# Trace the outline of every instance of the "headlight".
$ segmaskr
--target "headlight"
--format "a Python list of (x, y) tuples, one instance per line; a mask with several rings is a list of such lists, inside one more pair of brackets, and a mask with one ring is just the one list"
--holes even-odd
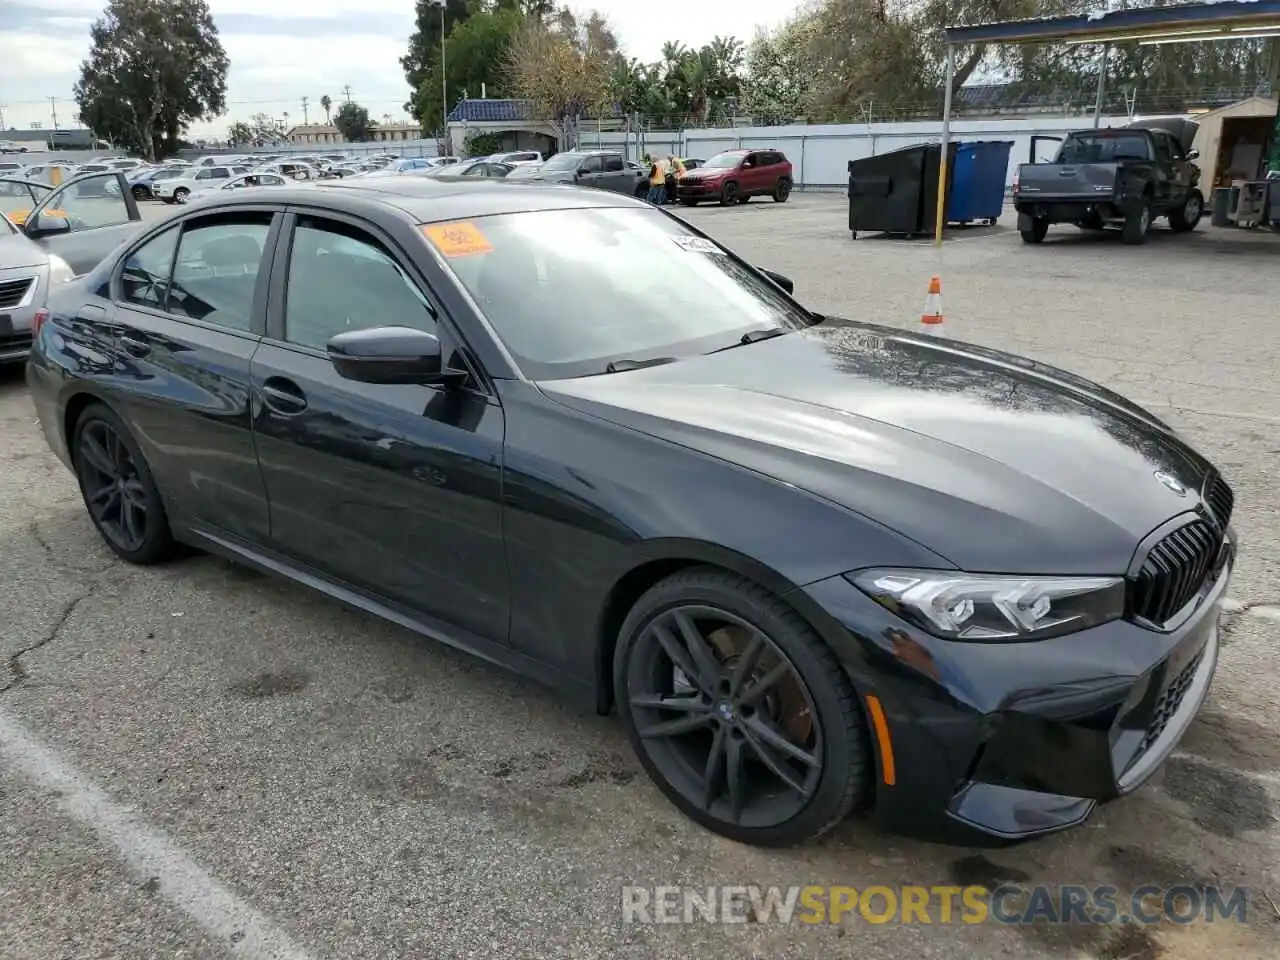
[(48, 258), (50, 271), (49, 280), (51, 286), (57, 284), (68, 282), (75, 278), (75, 272), (65, 260), (51, 253)]
[(1125, 602), (1125, 583), (1119, 577), (1024, 577), (921, 570), (869, 570), (848, 575), (848, 579), (887, 609), (941, 638), (979, 642), (1037, 640), (1073, 632), (1123, 617)]

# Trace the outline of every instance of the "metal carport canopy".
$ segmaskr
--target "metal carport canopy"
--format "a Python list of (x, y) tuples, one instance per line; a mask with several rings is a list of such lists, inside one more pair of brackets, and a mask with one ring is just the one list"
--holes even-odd
[[(1025, 19), (964, 26), (952, 26), (944, 29), (947, 58), (935, 244), (941, 244), (945, 217), (945, 193), (956, 46), (986, 44), (1074, 43), (1105, 44), (1133, 42), (1143, 45), (1269, 37), (1280, 37), (1280, 0), (1225, 0), (1214, 2), (1131, 9), (1063, 17)], [(1105, 74), (1105, 46), (1103, 68), (1100, 72), (1095, 124), (1099, 118)]]

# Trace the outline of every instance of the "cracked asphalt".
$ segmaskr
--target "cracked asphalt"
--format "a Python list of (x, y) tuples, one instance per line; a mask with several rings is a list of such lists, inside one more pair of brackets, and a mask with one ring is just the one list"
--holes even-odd
[[(1159, 231), (1140, 249), (1058, 228), (1042, 248), (1024, 247), (1007, 226), (960, 231), (940, 252), (926, 242), (848, 238), (841, 197), (799, 194), (790, 201), (681, 212), (755, 261), (794, 277), (800, 297), (820, 311), (914, 327), (932, 274), (942, 276), (946, 335), (1027, 354), (1092, 377), (1153, 407), (1211, 455), (1235, 485), (1242, 553), (1225, 613), (1226, 644), (1208, 706), (1164, 771), (1139, 793), (1099, 811), (1082, 829), (998, 852), (945, 848), (877, 835), (853, 820), (816, 845), (785, 851), (748, 850), (693, 827), (644, 779), (615, 720), (580, 714), (540, 688), (292, 586), (204, 556), (145, 571), (116, 563), (91, 531), (72, 479), (44, 446), (20, 375), (0, 373), (0, 549), (5, 583), (0, 610), (0, 958), (22, 960), (266, 957), (329, 958), (952, 958), (959, 956), (1167, 960), (1280, 956), (1280, 832), (1279, 645), (1280, 501), (1273, 493), (1280, 442), (1280, 342), (1273, 330), (1280, 238), (1207, 230), (1179, 238)], [(1138, 927), (841, 925), (622, 925), (620, 884), (993, 884), (1247, 885), (1249, 922)]]

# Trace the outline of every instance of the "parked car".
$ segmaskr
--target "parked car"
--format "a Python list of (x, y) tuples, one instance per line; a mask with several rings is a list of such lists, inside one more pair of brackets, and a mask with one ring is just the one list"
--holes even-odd
[(90, 519), (111, 551), (132, 564), (158, 563), (180, 541), (269, 571), (558, 687), (604, 713), (616, 706), (639, 761), (661, 790), (696, 822), (737, 841), (773, 846), (805, 841), (864, 808), (879, 825), (942, 839), (1009, 841), (1076, 825), (1100, 802), (1133, 791), (1169, 758), (1204, 703), (1218, 658), (1218, 610), (1235, 560), (1232, 489), (1209, 461), (1146, 409), (1068, 372), (991, 349), (813, 313), (794, 298), (788, 279), (755, 267), (684, 221), (634, 198), (604, 191), (406, 178), (272, 189), (249, 206), (221, 196), (150, 225), (80, 282), (58, 288), (35, 338), (26, 378), (48, 445), (75, 474)]
[(139, 201), (156, 199), (155, 190), (156, 184), (169, 180), (179, 179), (187, 175), (189, 167), (163, 167), (150, 169), (128, 177), (133, 196)]
[(21, 177), (25, 169), (25, 165), (19, 162), (5, 161), (0, 161), (0, 176)]
[(784, 203), (789, 197), (794, 183), (792, 165), (780, 150), (743, 150), (726, 151), (716, 155), (678, 179), (677, 186), (677, 199), (682, 204), (691, 205), (710, 200), (726, 205), (748, 202), (754, 196), (771, 196), (775, 202)]
[[(19, 362), (26, 358), (34, 330), (45, 314), (47, 293), (58, 284), (91, 271), (108, 253), (141, 227), (141, 217), (123, 174), (115, 171), (71, 179), (57, 188), (36, 184), (37, 192), (30, 194), (36, 202), (18, 228), (7, 215), (0, 218), (0, 361)], [(0, 188), (8, 183), (0, 179)]]
[[(1014, 179), (1012, 193), (1022, 239), (1028, 243), (1042, 243), (1052, 223), (1072, 223), (1084, 230), (1099, 231), (1109, 226), (1120, 226), (1123, 243), (1143, 244), (1153, 220), (1165, 216), (1173, 232), (1189, 232), (1197, 226), (1204, 211), (1204, 198), (1199, 186), (1198, 152), (1191, 148), (1198, 125), (1190, 120), (1135, 123), (1123, 127), (1082, 130), (1067, 134), (1053, 162), (1021, 164)], [(1057, 138), (1033, 136), (1033, 156), (1036, 141)]]
[(541, 164), (544, 160), (543, 154), (537, 151), (515, 151), (504, 153), (497, 153), (485, 158), (492, 162), (508, 164), (515, 166), (532, 165)]
[(514, 164), (498, 162), (485, 159), (463, 161), (458, 164), (432, 167), (413, 171), (413, 175), (439, 179), (454, 179), (466, 177), (493, 178), (504, 178), (514, 171), (521, 168)]
[[(253, 172), (264, 173), (275, 173), (293, 180), (308, 181), (313, 181), (321, 179), (319, 172), (312, 166), (300, 161), (286, 161), (282, 160), (250, 168)], [(247, 168), (237, 172), (248, 172)]]
[(623, 194), (634, 195), (638, 183), (645, 178), (646, 172), (629, 167), (621, 152), (609, 150), (590, 150), (586, 151), (568, 151), (556, 154), (527, 174), (521, 173), (520, 179), (593, 187)]
[(254, 171), (231, 179), (212, 189), (204, 190), (191, 194), (188, 203), (204, 202), (219, 197), (225, 196), (227, 191), (243, 191), (249, 189), (282, 187), (297, 184), (295, 181), (278, 173)]
[(38, 311), (44, 309), (48, 293), (52, 285), (69, 281), (75, 276), (69, 265), (59, 257), (51, 254), (26, 236), (7, 216), (0, 214), (0, 368), (25, 361), (30, 348), (32, 328)]
[(198, 166), (185, 171), (181, 176), (164, 180), (153, 184), (153, 192), (156, 198), (166, 203), (186, 203), (192, 194), (205, 190), (217, 188), (233, 177), (250, 172), (250, 168), (246, 166)]

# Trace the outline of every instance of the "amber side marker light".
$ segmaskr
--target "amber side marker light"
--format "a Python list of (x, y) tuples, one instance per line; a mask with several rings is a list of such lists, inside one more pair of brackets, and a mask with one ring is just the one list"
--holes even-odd
[(879, 699), (873, 695), (867, 695), (866, 700), (879, 749), (881, 762), (882, 779), (885, 785), (892, 786), (896, 783), (896, 771), (893, 750), (886, 717)]

